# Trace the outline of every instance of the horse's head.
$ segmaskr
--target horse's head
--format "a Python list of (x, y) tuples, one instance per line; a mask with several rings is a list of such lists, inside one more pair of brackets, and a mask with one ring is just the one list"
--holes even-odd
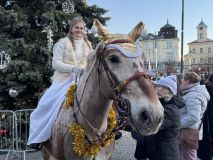
[(127, 35), (116, 34), (112, 34), (107, 31), (105, 27), (103, 27), (99, 21), (95, 19), (94, 24), (97, 27), (99, 36), (101, 37), (102, 41), (96, 48), (96, 56), (99, 61), (100, 81), (101, 88), (103, 89), (102, 92), (105, 96), (120, 103), (127, 108), (128, 116), (132, 127), (143, 135), (147, 135), (152, 134), (157, 132), (163, 120), (163, 107), (159, 101), (149, 76), (145, 71), (143, 67), (144, 55), (142, 48), (140, 44), (136, 44), (135, 41), (138, 37), (143, 29), (143, 23), (141, 22)]

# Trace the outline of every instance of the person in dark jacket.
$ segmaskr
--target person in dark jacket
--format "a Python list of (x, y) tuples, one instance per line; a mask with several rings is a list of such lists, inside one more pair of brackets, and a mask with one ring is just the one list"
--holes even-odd
[(164, 120), (162, 125), (159, 131), (154, 135), (147, 136), (141, 137), (135, 133), (132, 134), (134, 139), (135, 136), (137, 143), (135, 154), (135, 158), (139, 160), (149, 158), (149, 160), (179, 160), (179, 143), (178, 139), (180, 126), (180, 117), (179, 108), (183, 107), (184, 105), (183, 101), (180, 97), (176, 96), (177, 92), (177, 81), (176, 76), (172, 75), (161, 79), (157, 81), (156, 86), (156, 92), (164, 108)]
[(208, 91), (210, 95), (210, 100), (208, 103), (207, 107), (203, 120), (203, 139), (199, 141), (199, 145), (197, 154), (199, 159), (204, 160), (212, 160), (213, 152), (213, 72), (209, 77), (206, 84), (205, 84)]

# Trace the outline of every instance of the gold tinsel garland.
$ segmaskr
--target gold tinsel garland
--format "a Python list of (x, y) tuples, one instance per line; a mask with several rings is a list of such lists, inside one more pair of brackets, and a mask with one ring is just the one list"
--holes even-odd
[[(78, 156), (83, 157), (92, 157), (96, 156), (99, 151), (104, 147), (108, 146), (109, 145), (113, 142), (115, 138), (115, 134), (114, 132), (112, 133), (113, 128), (116, 126), (116, 114), (113, 108), (112, 106), (110, 109), (108, 120), (108, 124), (107, 131), (101, 136), (104, 146), (102, 146), (98, 140), (97, 142), (90, 144), (85, 142), (85, 129), (80, 125), (76, 123), (74, 123), (69, 126), (69, 130), (70, 134), (74, 137), (73, 144), (73, 150)], [(69, 89), (67, 93), (66, 106), (71, 107), (74, 101), (74, 92), (77, 86), (78, 85), (74, 84)]]
[(71, 108), (74, 104), (74, 93), (77, 87), (77, 86), (76, 82), (75, 84), (71, 85), (68, 90), (66, 96), (67, 97), (65, 102), (65, 106), (68, 108)]

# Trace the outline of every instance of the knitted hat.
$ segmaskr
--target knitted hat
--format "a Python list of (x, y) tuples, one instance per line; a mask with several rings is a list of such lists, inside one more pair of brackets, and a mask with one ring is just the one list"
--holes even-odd
[(174, 95), (178, 94), (177, 93), (177, 77), (174, 75), (170, 75), (172, 76), (169, 76), (162, 78), (155, 83), (158, 85), (160, 85), (168, 87), (173, 94)]

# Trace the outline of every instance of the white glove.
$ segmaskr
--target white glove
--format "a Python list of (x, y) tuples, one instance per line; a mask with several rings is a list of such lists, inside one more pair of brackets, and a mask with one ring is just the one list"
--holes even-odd
[(82, 74), (82, 70), (76, 67), (73, 67), (71, 71), (73, 73), (77, 75), (81, 75)]

